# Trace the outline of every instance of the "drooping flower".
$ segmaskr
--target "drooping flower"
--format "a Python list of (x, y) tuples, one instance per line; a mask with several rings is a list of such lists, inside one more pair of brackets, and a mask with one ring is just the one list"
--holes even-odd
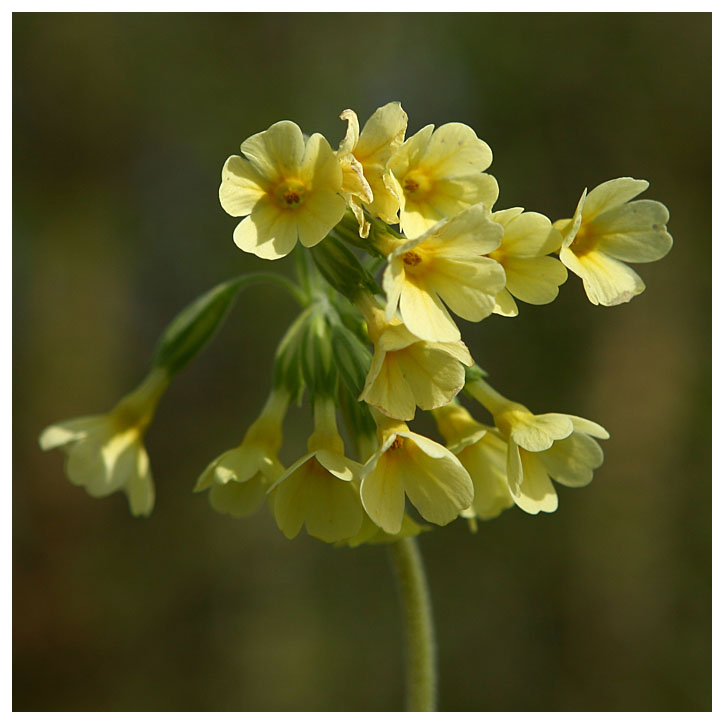
[(491, 412), (499, 434), (506, 443), (506, 459), (507, 481), (514, 503), (527, 513), (552, 512), (558, 508), (558, 498), (551, 479), (570, 487), (581, 487), (591, 482), (594, 470), (603, 463), (603, 454), (600, 446), (593, 438), (609, 439), (609, 433), (595, 422), (575, 416), (555, 413), (536, 415), (522, 405), (506, 399), (483, 380), (467, 384), (466, 390)]
[(411, 538), (417, 536), (421, 533), (430, 529), (430, 527), (420, 524), (413, 519), (408, 514), (404, 514), (400, 530), (397, 534), (391, 534), (387, 533), (373, 522), (363, 509), (363, 520), (359, 531), (354, 537), (336, 542), (337, 545), (343, 545), (352, 548), (365, 544), (371, 544), (369, 545), (391, 543), (403, 538)]
[(378, 415), (380, 448), (365, 464), (362, 471), (360, 493), (363, 505), (371, 520), (388, 534), (399, 534), (403, 523), (406, 495), (426, 521), (442, 526), (450, 522), (471, 505), (473, 498), (473, 488), (470, 476), (460, 462), (447, 448), (421, 435), (411, 432), (405, 423)]
[(383, 311), (371, 297), (358, 302), (367, 319), (369, 336), (374, 346), (374, 354), (360, 399), (375, 407), (389, 417), (399, 420), (410, 420), (414, 418), (416, 406), (424, 410), (430, 410), (446, 404), (461, 390), (465, 382), (465, 366), (471, 365), (473, 361), (467, 348), (462, 341), (447, 343), (433, 343), (421, 340), (411, 333), (399, 319), (386, 322)]
[(471, 508), (474, 515), (483, 520), (493, 519), (514, 504), (507, 482), (506, 461), (506, 443), (498, 434), (496, 429), (482, 424), (475, 420), (463, 406), (453, 402), (433, 412), (438, 428), (448, 447), (457, 457), (471, 477), (474, 489), (474, 497)]
[(410, 238), (419, 236), (439, 220), (453, 216), (470, 206), (482, 202), (490, 211), (498, 196), (498, 184), (493, 176), (482, 173), (492, 163), (492, 152), (488, 145), (478, 138), (472, 128), (460, 123), (447, 123), (435, 130), (433, 125), (428, 125), (409, 138), (390, 158), (388, 166), (393, 175), (393, 185), (400, 202), (400, 222), (405, 235)]
[(278, 526), (287, 538), (292, 539), (299, 533), (303, 524), (310, 535), (327, 542), (335, 542), (355, 536), (362, 525), (362, 510), (357, 484), (360, 465), (344, 456), (344, 444), (337, 430), (334, 402), (329, 398), (319, 398), (314, 402), (315, 430), (308, 440), (308, 454), (299, 459), (275, 482), (270, 490), (274, 514)]
[(241, 149), (245, 157), (231, 156), (224, 165), (219, 193), (222, 208), (231, 216), (245, 217), (234, 230), (234, 242), (243, 250), (264, 259), (279, 259), (292, 251), (298, 240), (307, 248), (318, 244), (340, 220), (345, 212), (345, 201), (340, 195), (342, 184), (342, 172), (336, 156), (323, 136), (315, 133), (306, 140), (298, 126), (291, 121), (279, 121), (265, 131), (252, 136), (242, 143)]
[(348, 122), (347, 132), (337, 152), (343, 173), (343, 195), (358, 221), (360, 237), (368, 237), (369, 223), (364, 219), (363, 206), (374, 216), (380, 217), (387, 224), (398, 224), (399, 200), (394, 188), (391, 173), (386, 167), (392, 153), (403, 143), (407, 124), (407, 115), (398, 102), (391, 102), (376, 110), (360, 132), (357, 114), (349, 109), (342, 112), (340, 118)]
[(210, 503), (216, 511), (236, 517), (248, 516), (258, 510), (264, 500), (268, 487), (284, 473), (284, 468), (277, 457), (282, 441), (282, 424), (289, 402), (289, 394), (281, 388), (275, 388), (271, 393), (259, 417), (249, 428), (240, 445), (221, 454), (209, 464), (198, 479), (194, 492), (209, 490)]
[(148, 456), (143, 443), (143, 436), (151, 422), (158, 403), (169, 382), (169, 378), (165, 369), (156, 366), (135, 390), (120, 400), (109, 413), (72, 419), (51, 425), (40, 434), (39, 443), (43, 451), (59, 447), (66, 455), (66, 475), (73, 484), (83, 487), (92, 497), (104, 497), (120, 490), (126, 492), (132, 515), (149, 515), (153, 509), (155, 494)]
[(497, 248), (503, 235), (503, 228), (492, 220), (486, 209), (481, 203), (466, 209), (450, 220), (441, 221), (417, 238), (404, 242), (390, 252), (383, 278), (383, 287), (387, 296), (386, 314), (389, 321), (399, 311), (400, 317), (411, 332), (419, 338), (435, 342), (452, 342), (460, 339), (460, 331), (446, 309), (446, 305), (458, 316), (470, 321), (478, 322), (492, 313), (496, 303), (496, 295), (505, 287), (505, 271), (497, 261), (485, 256)]
[(594, 304), (613, 306), (627, 302), (645, 290), (644, 281), (624, 262), (639, 263), (658, 261), (670, 251), (673, 241), (666, 228), (669, 217), (669, 210), (659, 202), (648, 200), (630, 201), (648, 188), (648, 181), (624, 177), (602, 183), (589, 193), (585, 190), (580, 199), (573, 218), (556, 221), (554, 225), (564, 236), (559, 258), (573, 272), (582, 278), (588, 299)]
[(522, 207), (496, 211), (491, 216), (492, 220), (503, 226), (504, 234), (500, 245), (487, 255), (504, 267), (506, 278), (506, 288), (497, 294), (495, 312), (505, 316), (514, 316), (519, 313), (514, 297), (530, 304), (542, 305), (552, 302), (558, 294), (558, 287), (567, 280), (567, 270), (558, 259), (547, 255), (559, 251), (563, 239), (546, 216), (535, 212), (524, 212)]

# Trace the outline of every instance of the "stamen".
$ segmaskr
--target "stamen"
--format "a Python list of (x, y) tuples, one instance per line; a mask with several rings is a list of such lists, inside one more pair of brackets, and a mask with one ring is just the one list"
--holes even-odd
[(402, 257), (404, 264), (411, 266), (415, 266), (419, 264), (422, 260), (419, 254), (412, 250), (405, 253)]

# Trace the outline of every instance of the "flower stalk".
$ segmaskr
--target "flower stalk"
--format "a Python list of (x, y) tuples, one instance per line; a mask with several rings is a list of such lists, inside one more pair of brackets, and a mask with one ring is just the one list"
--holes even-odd
[(437, 682), (437, 670), (435, 638), (431, 602), (422, 557), (415, 538), (404, 538), (390, 544), (391, 560), (397, 579), (400, 596), (406, 639), (406, 671), (407, 712), (431, 712), (436, 710)]

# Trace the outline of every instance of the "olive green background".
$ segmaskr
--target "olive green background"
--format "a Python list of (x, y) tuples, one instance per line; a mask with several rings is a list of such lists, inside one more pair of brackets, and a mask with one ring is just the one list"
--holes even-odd
[[(60, 452), (40, 453), (36, 435), (51, 421), (106, 410), (143, 377), (156, 337), (178, 308), (218, 281), (252, 269), (292, 272), (289, 260), (263, 263), (232, 244), (234, 221), (221, 210), (217, 196), (221, 166), (245, 138), (284, 118), (324, 134), (335, 148), (346, 127), (336, 116), (350, 106), (365, 120), (380, 104), (399, 99), (410, 117), (409, 132), (450, 121), (467, 123), (492, 146), (501, 207), (520, 206), (558, 218), (570, 216), (583, 189), (622, 175), (650, 180), (649, 197), (669, 206), (675, 247), (662, 262), (637, 267), (649, 289), (629, 304), (610, 309), (590, 306), (575, 276), (545, 308), (522, 305), (519, 317), (462, 325), (463, 337), (498, 389), (540, 413), (558, 411), (590, 417), (609, 429), (605, 464), (585, 490), (560, 489), (560, 511), (534, 517), (512, 509), (471, 536), (462, 521), (426, 534), (419, 540), (427, 563), (438, 630), (442, 710), (709, 710), (711, 693), (710, 412), (711, 19), (709, 14), (147, 14), (15, 14), (13, 19), (14, 531), (14, 709), (19, 710), (391, 710), (402, 708), (403, 670), (398, 602), (384, 547), (339, 550), (305, 536), (287, 542), (266, 510), (242, 522), (217, 515), (191, 487), (208, 460), (238, 442), (267, 395), (273, 349), (295, 313), (294, 303), (272, 287), (244, 291), (226, 325), (206, 353), (179, 376), (166, 395), (146, 439), (159, 494), (150, 520), (134, 520), (122, 495), (96, 501), (65, 480)], [(287, 463), (301, 454), (311, 421), (304, 407), (291, 414), (282, 455)], [(415, 429), (433, 430), (422, 413)]]

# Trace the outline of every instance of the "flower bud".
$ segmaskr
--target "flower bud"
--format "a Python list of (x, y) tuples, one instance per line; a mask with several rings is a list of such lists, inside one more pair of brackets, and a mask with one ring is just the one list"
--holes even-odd
[(369, 350), (353, 332), (341, 325), (333, 325), (332, 330), (332, 352), (335, 365), (342, 381), (350, 392), (357, 398), (361, 393), (364, 387), (366, 378), (370, 368), (372, 356)]
[(189, 363), (207, 344), (222, 323), (243, 283), (238, 279), (223, 283), (206, 292), (185, 308), (173, 319), (160, 338), (153, 359), (153, 366), (166, 368), (170, 376), (175, 375)]
[(318, 310), (313, 312), (309, 317), (305, 325), (301, 361), (301, 369), (304, 382), (312, 397), (334, 397), (337, 390), (337, 371), (333, 363), (333, 357), (330, 328), (326, 316)]
[(309, 251), (317, 267), (322, 275), (331, 286), (350, 300), (355, 300), (364, 289), (374, 293), (379, 289), (375, 280), (363, 267), (353, 252), (337, 239), (329, 236)]

